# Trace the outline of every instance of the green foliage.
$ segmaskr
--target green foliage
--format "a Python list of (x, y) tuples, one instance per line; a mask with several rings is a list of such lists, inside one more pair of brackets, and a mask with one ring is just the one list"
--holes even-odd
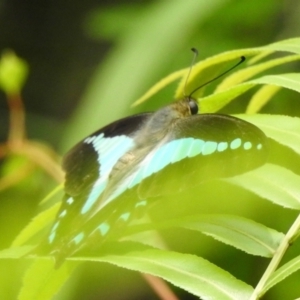
[[(107, 247), (96, 256), (72, 257), (58, 270), (54, 270), (51, 258), (36, 258), (31, 267), (25, 275), (19, 299), (51, 299), (71, 275), (76, 265), (81, 261), (104, 262), (124, 268), (157, 276), (188, 292), (204, 299), (237, 300), (259, 299), (270, 289), (300, 269), (299, 253), (278, 268), (291, 242), (297, 243), (300, 230), (300, 217), (288, 220), (290, 228), (286, 235), (262, 222), (254, 222), (251, 218), (225, 214), (193, 214), (175, 217), (170, 214), (162, 221), (138, 225), (131, 225), (121, 238), (126, 236), (130, 240), (133, 234), (140, 233), (151, 230), (159, 230), (171, 228), (178, 228), (202, 233), (218, 241), (250, 255), (271, 258), (270, 263), (260, 281), (254, 288), (244, 281), (236, 278), (226, 270), (199, 256), (162, 249), (155, 243), (151, 246), (145, 245), (144, 239), (134, 238), (135, 242), (117, 242)], [(277, 64), (285, 63), (300, 58), (300, 39), (292, 39), (258, 48), (237, 50), (215, 56), (197, 64), (186, 87), (191, 90), (209, 69), (214, 72), (227, 61), (235, 59), (242, 55), (253, 57), (254, 65), (237, 72), (241, 74), (243, 80), (235, 74), (224, 80), (213, 94), (199, 98), (202, 111), (216, 111), (247, 91), (257, 86), (275, 86), (300, 92), (300, 75), (296, 73), (269, 75), (250, 80), (247, 79)], [(225, 180), (231, 184), (239, 186), (280, 207), (300, 211), (300, 176), (285, 167), (270, 163), (254, 171)], [(239, 116), (259, 126), (271, 139), (295, 152), (298, 158), (300, 153), (299, 144), (299, 135), (300, 119), (285, 116), (257, 115), (243, 115)], [(15, 240), (12, 247), (1, 252), (0, 258), (19, 258), (33, 248), (26, 246), (31, 238), (51, 222), (58, 207), (57, 204), (37, 215)], [(178, 95), (182, 94), (184, 80), (187, 69), (171, 74), (154, 86), (142, 100), (155, 93), (176, 78), (183, 78), (178, 89)], [(285, 51), (293, 53), (284, 58), (276, 59), (269, 58), (266, 62), (257, 64), (256, 56), (264, 57), (273, 51)], [(258, 109), (273, 98), (267, 95), (260, 100), (255, 96), (255, 105)]]
[[(18, 289), (19, 299), (76, 299), (79, 282), (95, 277), (97, 290), (102, 283), (104, 289), (118, 290), (116, 276), (124, 269), (155, 275), (188, 292), (203, 299), (273, 299), (293, 299), (299, 296), (299, 236), (300, 180), (299, 175), (300, 133), (300, 119), (295, 116), (263, 115), (238, 115), (261, 128), (270, 139), (270, 162), (261, 168), (249, 173), (219, 182), (215, 182), (156, 203), (149, 211), (153, 221), (145, 224), (132, 224), (120, 238), (124, 239), (108, 246), (92, 257), (85, 256), (69, 258), (60, 269), (54, 270), (52, 258), (27, 255), (39, 242), (54, 218), (59, 205), (46, 200), (42, 204), (50, 206), (38, 213), (21, 231), (15, 238), (10, 247), (1, 251), (0, 298), (9, 299), (4, 288), (13, 287), (13, 295)], [(183, 94), (187, 68), (181, 69), (188, 61), (187, 49), (193, 46), (200, 49), (200, 62), (195, 65), (187, 86), (187, 93), (237, 62), (241, 54), (247, 57), (246, 63), (235, 72), (223, 79), (215, 88), (213, 84), (196, 93), (202, 112), (214, 112), (222, 109), (228, 112), (245, 111), (251, 114), (258, 113), (262, 108), (266, 112), (286, 113), (282, 109), (299, 116), (298, 105), (289, 105), (298, 99), (300, 75), (285, 69), (288, 62), (297, 67), (300, 51), (300, 42), (299, 38), (270, 43), (282, 36), (298, 36), (297, 29), (287, 26), (293, 16), (285, 12), (285, 22), (278, 23), (278, 12), (283, 10), (280, 1), (267, 0), (259, 2), (247, 1), (204, 0), (162, 1), (95, 10), (85, 20), (85, 29), (88, 36), (94, 39), (104, 38), (114, 43), (113, 49), (96, 71), (78, 108), (63, 137), (62, 148), (66, 149), (88, 133), (113, 120), (141, 110), (155, 109), (172, 100), (175, 82), (181, 80), (176, 90), (175, 98), (180, 98)], [(41, 146), (26, 140), (19, 149), (31, 168), (51, 166), (48, 170), (50, 174), (54, 167), (47, 160), (52, 155)], [(27, 76), (27, 66), (22, 60), (16, 75), (8, 77), (14, 80), (1, 88), (8, 94), (19, 93)], [(26, 211), (25, 186), (32, 191), (32, 185), (26, 183), (21, 187), (15, 183), (16, 196), (9, 192), (7, 196), (14, 210)], [(20, 171), (20, 164), (7, 164), (13, 156), (5, 161), (0, 184), (0, 189), (16, 182), (19, 178), (7, 176), (14, 171)], [(164, 76), (145, 95), (135, 102), (143, 104), (130, 109), (133, 102), (154, 81)], [(170, 247), (163, 247), (156, 241), (154, 232), (159, 230)], [(113, 266), (113, 287), (109, 285), (107, 265)], [(26, 180), (31, 171), (25, 163), (21, 170)], [(5, 227), (14, 228), (16, 222), (5, 219)], [(89, 262), (90, 268), (80, 269), (81, 262)], [(294, 19), (298, 21), (297, 6), (295, 2), (292, 8), (295, 12)], [(7, 154), (7, 148), (0, 145), (0, 155)], [(117, 292), (129, 300), (129, 285), (128, 295), (121, 290)], [(39, 180), (35, 185), (44, 186), (46, 181)], [(99, 264), (101, 269), (94, 277), (93, 273)], [(143, 237), (149, 231), (153, 240)], [(123, 281), (134, 272), (126, 272)], [(58, 181), (63, 176), (55, 170)], [(25, 203), (20, 209), (16, 201)], [(246, 48), (268, 43), (263, 47)], [(23, 143), (23, 134), (16, 136)], [(39, 197), (33, 191), (31, 197)], [(51, 94), (51, 88), (45, 92)], [(85, 292), (88, 299), (87, 286)]]

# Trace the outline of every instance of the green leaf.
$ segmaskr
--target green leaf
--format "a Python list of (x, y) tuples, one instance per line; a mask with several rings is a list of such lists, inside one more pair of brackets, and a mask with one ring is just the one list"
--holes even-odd
[(252, 66), (243, 69), (235, 72), (232, 74), (228, 76), (220, 83), (215, 91), (216, 92), (218, 92), (227, 89), (227, 88), (245, 81), (250, 78), (264, 71), (276, 66), (290, 62), (295, 61), (300, 59), (300, 55), (290, 55), (282, 58), (272, 59), (268, 61)]
[(300, 54), (300, 38), (296, 37), (298, 38), (293, 38), (273, 43), (265, 47), (264, 46), (265, 50), (272, 51), (284, 51), (293, 53)]
[(287, 73), (289, 74), (270, 75), (264, 76), (255, 80), (251, 81), (252, 83), (265, 84), (275, 85), (278, 86), (293, 90), (299, 92), (300, 92), (300, 84), (299, 82), (300, 78), (300, 74), (298, 73)]
[(237, 116), (254, 124), (260, 128), (265, 132), (267, 136), (273, 139), (277, 142), (290, 148), (296, 152), (296, 153), (300, 154), (300, 119), (296, 117), (267, 115), (253, 115), (249, 116), (245, 115), (237, 115)]
[[(242, 56), (248, 57), (265, 51), (269, 52), (266, 47), (235, 50), (222, 53), (208, 58), (198, 63), (194, 66), (188, 82), (186, 89), (188, 93), (216, 76), (225, 66), (228, 61), (237, 61)], [(277, 59), (273, 59), (268, 61), (236, 72), (231, 75), (227, 76), (214, 92), (215, 93), (222, 91), (232, 86), (244, 81), (249, 78), (272, 67), (300, 59), (299, 55), (289, 55), (289, 56)], [(186, 78), (183, 78), (180, 83), (176, 92), (176, 98), (180, 98), (183, 97)], [(187, 75), (189, 68), (184, 69)], [(199, 95), (196, 93), (192, 95)]]
[(24, 300), (41, 299), (46, 300), (50, 299), (59, 291), (62, 286), (70, 276), (72, 272), (79, 263), (74, 263), (67, 262), (62, 265), (58, 270), (54, 269), (54, 264), (53, 260), (49, 259), (37, 259), (31, 266), (28, 270), (23, 279), (23, 285), (18, 298), (20, 300)]
[[(233, 300), (248, 300), (253, 290), (249, 285), (235, 278), (229, 273), (221, 269), (215, 265), (204, 259), (194, 255), (177, 253), (176, 252), (153, 249), (143, 245), (143, 250), (135, 251), (125, 251), (121, 254), (110, 254), (99, 257), (78, 257), (70, 259), (78, 261), (85, 260), (110, 263), (124, 268), (149, 274), (160, 277), (169, 282), (203, 299)], [(139, 245), (133, 248), (141, 247)]]
[(9, 259), (7, 258), (13, 259), (17, 259), (21, 258), (27, 254), (32, 250), (34, 249), (34, 246), (24, 246), (20, 247), (13, 247), (5, 249), (0, 251), (0, 259)]
[(63, 190), (64, 186), (65, 185), (61, 184), (59, 185), (55, 188), (41, 200), (40, 205), (47, 203), (49, 200), (53, 199), (53, 197), (57, 195), (57, 193)]
[(273, 85), (265, 85), (260, 88), (251, 98), (248, 104), (246, 111), (247, 114), (253, 114), (259, 112), (263, 106), (267, 104), (272, 98), (281, 88), (281, 87)]
[(253, 171), (231, 178), (223, 180), (228, 182), (242, 187), (253, 192), (261, 197), (281, 206), (285, 207), (300, 210), (300, 176), (299, 176), (287, 169), (279, 166), (270, 164), (267, 164)]
[(244, 83), (231, 87), (224, 91), (216, 93), (200, 99), (200, 112), (203, 113), (210, 113), (218, 111), (237, 97), (243, 94), (250, 89), (255, 86), (255, 84), (251, 82), (246, 82), (248, 83)]
[(238, 96), (244, 93), (254, 86), (258, 84), (269, 84), (287, 88), (300, 92), (300, 74), (293, 73), (291, 74), (286, 74), (274, 75), (266, 76), (236, 85), (221, 92), (216, 93), (200, 99), (200, 107), (202, 113), (210, 112), (214, 112), (219, 110), (236, 98)]
[[(190, 76), (186, 86), (186, 93), (189, 94), (198, 87), (218, 75), (224, 68), (228, 69), (228, 62), (234, 63), (238, 62), (241, 56), (252, 56), (260, 52), (258, 49), (241, 49), (239, 50), (227, 51), (205, 59), (196, 64), (193, 68)], [(184, 91), (185, 86), (186, 78), (182, 78), (182, 79), (176, 91), (175, 98), (182, 98)], [(203, 92), (202, 88), (199, 92), (193, 93), (193, 97), (198, 98)], [(186, 68), (186, 75), (188, 72), (189, 68)]]
[(253, 255), (257, 255), (267, 257), (272, 257), (281, 241), (284, 236), (284, 234), (248, 219), (231, 215), (202, 215), (200, 216), (196, 216), (190, 217), (185, 220), (179, 220), (178, 222), (179, 226), (184, 228), (201, 231), (203, 233), (213, 237), (218, 240), (226, 244), (230, 245)]
[(162, 222), (158, 222), (131, 226), (126, 230), (126, 235), (141, 232), (148, 230), (153, 230), (178, 227), (191, 230), (195, 230), (212, 237), (217, 240), (241, 250), (249, 254), (267, 257), (272, 257), (281, 241), (284, 236), (284, 234), (248, 219), (232, 215), (218, 215), (209, 214), (205, 215), (196, 215), (168, 220)]
[(25, 243), (32, 237), (37, 233), (39, 232), (46, 226), (51, 222), (53, 221), (56, 214), (60, 206), (60, 203), (56, 203), (55, 205), (37, 215), (19, 234), (14, 240), (12, 244), (13, 247), (18, 246), (19, 246)]
[(262, 292), (263, 294), (268, 290), (283, 280), (287, 277), (291, 275), (300, 269), (300, 256), (298, 256), (296, 257), (285, 264), (278, 269), (272, 274), (267, 282), (267, 283)]
[[(229, 51), (213, 56), (201, 61), (194, 66), (186, 87), (186, 93), (192, 91), (202, 83), (206, 82), (222, 69), (228, 61), (236, 60), (243, 56), (249, 57), (254, 56), (264, 57), (276, 51), (285, 51), (293, 53), (300, 54), (300, 38), (294, 38), (261, 47), (252, 48)], [(298, 54), (285, 57), (268, 61), (255, 66), (249, 67), (243, 70), (237, 72), (226, 78), (215, 92), (217, 93), (227, 87), (240, 82), (274, 66), (300, 59)], [(134, 103), (134, 105), (140, 104), (148, 99), (153, 95), (158, 92), (168, 84), (182, 77), (182, 79), (175, 93), (175, 98), (181, 98), (184, 94), (185, 83), (186, 79), (185, 76), (188, 73), (189, 67), (173, 73), (164, 78), (155, 85)], [(209, 110), (209, 106), (205, 104), (203, 108), (201, 105), (201, 112), (215, 112), (229, 102), (225, 102), (225, 104), (219, 107), (211, 104), (213, 110)], [(236, 90), (236, 92), (231, 100), (242, 93)], [(247, 86), (243, 92), (244, 92), (253, 86)], [(256, 82), (256, 84), (264, 84), (264, 82)], [(207, 97), (205, 99), (210, 100), (211, 98)], [(228, 94), (224, 94), (225, 99)], [(203, 91), (200, 91), (197, 95)]]

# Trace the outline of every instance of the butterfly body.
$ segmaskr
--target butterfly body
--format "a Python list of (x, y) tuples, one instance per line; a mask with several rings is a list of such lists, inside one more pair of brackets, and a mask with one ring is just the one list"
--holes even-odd
[(66, 194), (46, 242), (50, 253), (56, 256), (57, 260), (61, 262), (68, 256), (73, 254), (93, 241), (104, 240), (114, 229), (113, 223), (128, 222), (135, 210), (145, 207), (148, 200), (157, 196), (173, 193), (196, 185), (208, 179), (232, 176), (251, 170), (263, 164), (267, 156), (267, 140), (263, 132), (253, 125), (242, 120), (229, 116), (217, 114), (209, 114), (197, 115), (198, 109), (197, 102), (189, 97), (169, 105), (155, 112), (136, 115), (122, 119), (108, 125), (89, 136), (70, 150), (64, 159), (63, 167), (66, 172), (65, 190)]

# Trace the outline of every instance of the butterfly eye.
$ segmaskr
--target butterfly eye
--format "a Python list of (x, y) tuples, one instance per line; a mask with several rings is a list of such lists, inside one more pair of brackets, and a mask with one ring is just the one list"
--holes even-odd
[(190, 111), (192, 115), (196, 115), (198, 112), (198, 105), (194, 100), (190, 100), (189, 103)]

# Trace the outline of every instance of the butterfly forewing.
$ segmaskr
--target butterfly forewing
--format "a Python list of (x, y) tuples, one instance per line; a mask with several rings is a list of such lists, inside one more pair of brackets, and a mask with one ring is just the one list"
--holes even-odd
[(97, 201), (101, 201), (101, 195), (109, 179), (109, 175), (111, 170), (120, 157), (134, 145), (133, 139), (135, 134), (151, 114), (147, 113), (133, 116), (116, 121), (95, 132), (73, 147), (65, 156), (63, 162), (63, 167), (66, 173), (65, 186), (65, 195), (49, 236), (47, 242), (52, 248), (59, 247), (69, 241), (80, 232), (85, 223), (91, 218), (91, 216), (96, 214)]
[[(96, 138), (103, 135), (103, 139), (120, 138), (123, 136), (130, 138), (135, 134), (148, 118), (151, 113), (146, 113), (142, 114), (136, 115), (121, 119), (110, 124), (95, 132), (73, 147), (65, 156), (63, 162), (63, 168), (66, 173), (65, 184), (65, 192), (71, 196), (80, 194), (87, 185), (96, 181), (102, 174), (99, 173), (100, 167), (100, 162), (103, 160), (98, 149), (96, 149), (93, 143), (87, 143), (88, 140), (94, 137)], [(114, 155), (108, 146), (105, 151), (108, 154)]]

